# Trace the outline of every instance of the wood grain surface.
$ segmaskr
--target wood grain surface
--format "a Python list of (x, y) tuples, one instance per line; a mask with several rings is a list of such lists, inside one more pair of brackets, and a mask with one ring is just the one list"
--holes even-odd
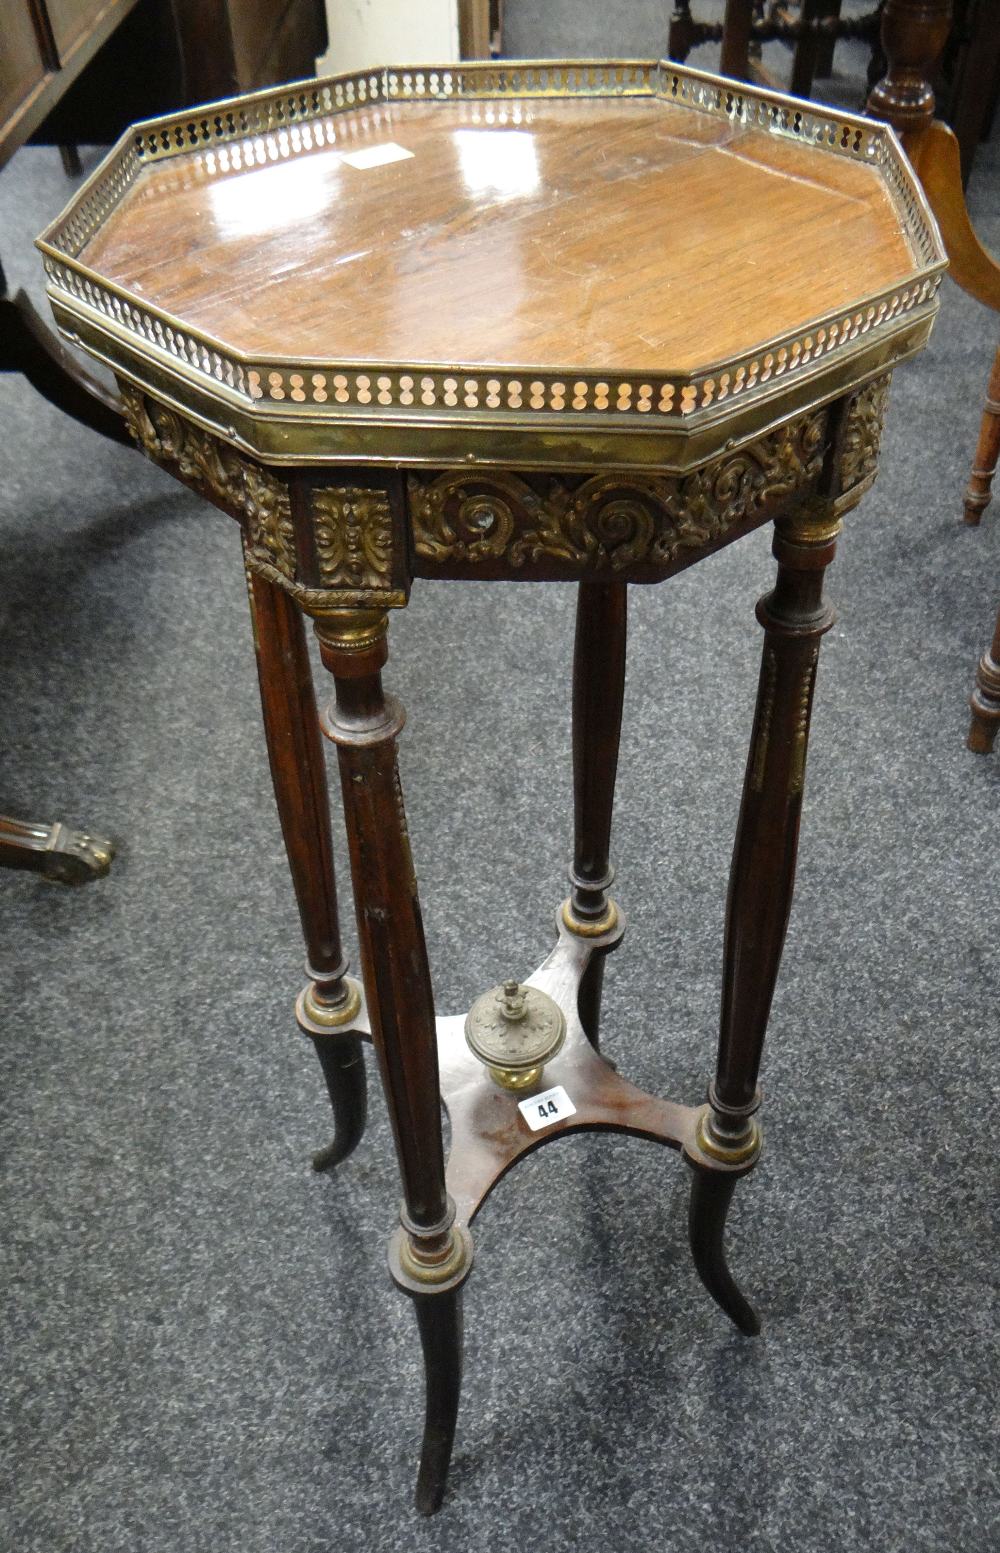
[[(249, 354), (436, 364), (686, 370), (726, 357), (897, 282), (915, 267), (910, 244), (874, 167), (660, 100), (506, 101), (496, 104), (408, 103), (337, 119), (337, 145), (234, 170), (232, 152), (201, 152), (161, 161), (145, 171), (81, 256), (86, 264), (179, 319)], [(343, 155), (397, 146), (410, 155), (371, 166), (355, 166)]]

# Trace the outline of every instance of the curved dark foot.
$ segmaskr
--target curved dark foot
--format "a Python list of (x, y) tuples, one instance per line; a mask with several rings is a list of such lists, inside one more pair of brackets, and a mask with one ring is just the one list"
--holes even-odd
[(726, 1263), (723, 1240), (727, 1214), (739, 1175), (728, 1171), (708, 1170), (694, 1166), (689, 1211), (689, 1241), (696, 1270), (709, 1294), (745, 1335), (757, 1335), (761, 1329), (760, 1318), (736, 1285)]
[(430, 1516), (439, 1508), (443, 1500), (454, 1441), (462, 1377), (462, 1291), (457, 1289), (436, 1294), (413, 1296), (424, 1358), (426, 1379), (426, 1415), (415, 1501), (419, 1513)]
[(592, 956), (580, 982), (577, 999), (578, 1013), (586, 1035), (596, 1052), (600, 1050), (599, 1027), (606, 955), (598, 953)]
[(111, 842), (84, 832), (73, 831), (60, 821), (50, 825), (19, 821), (0, 815), (0, 866), (31, 870), (60, 883), (72, 885), (84, 884), (107, 874), (114, 855), (114, 847)]
[(312, 1167), (317, 1172), (332, 1168), (347, 1158), (357, 1146), (363, 1136), (367, 1114), (367, 1087), (362, 1038), (351, 1035), (313, 1036), (313, 1043), (322, 1068), (336, 1125), (331, 1144), (313, 1154)]

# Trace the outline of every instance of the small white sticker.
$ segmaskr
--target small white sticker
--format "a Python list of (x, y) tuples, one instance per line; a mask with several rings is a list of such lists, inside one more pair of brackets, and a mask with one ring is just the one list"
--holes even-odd
[(342, 153), (341, 159), (356, 169), (366, 170), (413, 157), (414, 154), (397, 143), (390, 142), (382, 145), (354, 152)]
[(576, 1109), (563, 1086), (556, 1086), (544, 1092), (519, 1102), (518, 1107), (531, 1130), (538, 1131), (576, 1113)]

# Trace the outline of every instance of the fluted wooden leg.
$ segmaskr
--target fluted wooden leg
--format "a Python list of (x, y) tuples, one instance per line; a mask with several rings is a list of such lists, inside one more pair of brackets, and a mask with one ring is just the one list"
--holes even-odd
[(248, 583), (264, 725), (275, 797), (306, 947), (309, 984), (295, 1007), (300, 1028), (312, 1039), (324, 1076), (334, 1117), (334, 1136), (330, 1144), (313, 1157), (314, 1168), (328, 1168), (349, 1156), (364, 1132), (367, 1101), (362, 1038), (351, 1032), (361, 1007), (359, 988), (348, 975), (340, 936), (325, 760), (302, 616), (297, 606), (283, 590), (248, 570)]
[[(627, 590), (624, 582), (581, 582), (578, 591), (573, 677), (574, 852), (570, 876), (572, 890), (562, 912), (565, 925), (585, 938), (604, 938), (616, 928), (620, 913), (608, 894), (615, 874), (610, 862), (610, 842), (625, 682), (627, 625)], [(578, 1004), (581, 1020), (592, 1043), (597, 1046), (606, 948), (593, 954), (580, 986)]]
[(1000, 454), (1000, 347), (998, 347), (991, 372), (973, 467), (964, 500), (964, 518), (969, 525), (978, 525), (992, 498), (992, 484)]
[[(695, 1169), (690, 1218), (691, 1244), (698, 1270), (712, 1296), (744, 1331), (756, 1330), (726, 1268), (722, 1246), (723, 1227), (736, 1176), (754, 1165), (760, 1148), (757, 1078), (792, 900), (809, 725), (820, 640), (834, 621), (833, 611), (822, 601), (822, 576), (833, 555), (840, 524), (833, 507), (817, 503), (811, 510), (778, 521), (773, 547), (778, 563), (777, 586), (759, 602), (756, 613), (765, 631), (758, 697), (732, 865), (726, 915), (721, 1022), (717, 1068), (699, 1130), (697, 1150), (688, 1156)], [(722, 1180), (704, 1179), (722, 1172)]]
[(970, 750), (980, 753), (989, 753), (993, 748), (1000, 726), (1000, 611), (998, 613), (992, 645), (986, 650), (977, 668), (976, 683), (970, 701), (972, 716), (967, 742)]
[(323, 721), (324, 732), (337, 744), (348, 834), (364, 983), (371, 1029), (392, 1126), (403, 1189), (400, 1225), (390, 1250), (390, 1268), (398, 1287), (415, 1298), (427, 1373), (427, 1414), (418, 1484), (418, 1508), (429, 1514), (441, 1501), (452, 1449), (461, 1375), (461, 1325), (460, 1290), (471, 1268), (471, 1240), (454, 1222), (454, 1207), (446, 1193), (434, 1006), (419, 902), (397, 768), (396, 740), (404, 721), (401, 705), (382, 691), (381, 670), (386, 658), (386, 615), (378, 610), (321, 615), (316, 627), (324, 663), (334, 676), (337, 699)]

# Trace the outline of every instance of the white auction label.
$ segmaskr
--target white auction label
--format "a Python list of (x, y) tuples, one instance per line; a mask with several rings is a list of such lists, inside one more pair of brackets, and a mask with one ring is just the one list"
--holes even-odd
[(556, 1086), (544, 1092), (519, 1102), (518, 1107), (531, 1130), (540, 1130), (576, 1113), (576, 1109), (563, 1086)]
[(389, 142), (381, 145), (354, 152), (341, 153), (341, 159), (355, 169), (366, 170), (413, 157), (413, 153), (397, 143)]

